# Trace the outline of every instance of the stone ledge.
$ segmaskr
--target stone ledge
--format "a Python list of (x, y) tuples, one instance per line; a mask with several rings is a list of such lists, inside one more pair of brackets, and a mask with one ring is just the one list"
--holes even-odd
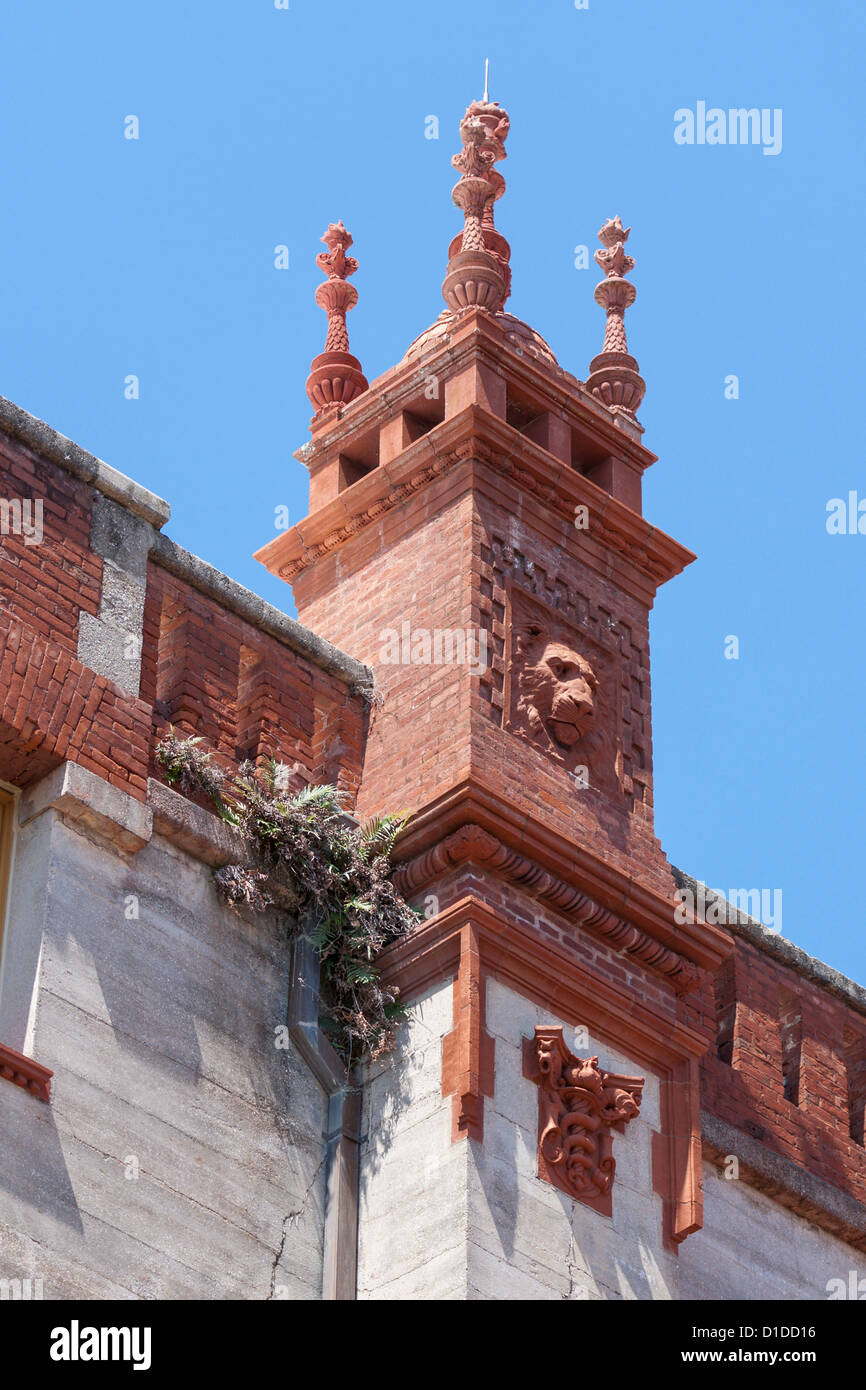
[[(201, 806), (158, 779), (148, 778), (147, 805), (152, 811), (154, 831), (163, 835), (197, 858), (214, 867), (236, 862), (248, 863), (249, 852), (242, 836), (237, 829), (221, 819), (216, 813)], [(357, 829), (358, 823), (351, 815), (345, 814), (339, 818), (346, 829)], [(271, 884), (269, 889), (277, 895), (280, 891), (279, 884)], [(289, 901), (282, 902), (278, 899), (278, 906), (289, 907)]]
[(0, 395), (0, 430), (17, 439), (38, 454), (59, 464), (69, 472), (157, 528), (165, 524), (170, 516), (170, 508), (167, 502), (90, 453), (42, 421)]
[(788, 939), (733, 907), (723, 895), (718, 894), (683, 871), (671, 865), (671, 870), (678, 887), (688, 891), (697, 897), (698, 890), (703, 889), (708, 904), (718, 902), (724, 906), (724, 916), (720, 915), (720, 923), (745, 940), (843, 1001), (862, 1014), (866, 1014), (866, 988), (806, 952)]
[(152, 832), (152, 814), (150, 808), (77, 763), (65, 762), (24, 793), (20, 799), (18, 821), (21, 826), (50, 809), (58, 811), (64, 818), (125, 851), (137, 852), (149, 842)]
[(201, 807), (159, 780), (148, 778), (147, 805), (152, 814), (154, 831), (161, 834), (198, 859), (214, 867), (245, 860), (246, 852), (241, 834), (213, 813)]
[(361, 692), (373, 692), (373, 674), (370, 668), (342, 651), (197, 556), (189, 552), (165, 535), (156, 534), (151, 552), (152, 560), (218, 603), (312, 661), (317, 665)]
[(741, 1174), (750, 1185), (862, 1251), (866, 1251), (866, 1206), (824, 1179), (808, 1171), (749, 1135), (706, 1111), (701, 1111), (701, 1122), (704, 1156), (721, 1167), (728, 1154), (739, 1159)]

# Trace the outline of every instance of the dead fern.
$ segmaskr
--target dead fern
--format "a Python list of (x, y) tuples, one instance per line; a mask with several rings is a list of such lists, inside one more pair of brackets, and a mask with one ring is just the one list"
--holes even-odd
[(403, 815), (380, 816), (360, 829), (347, 821), (339, 793), (332, 785), (310, 786), (293, 796), (279, 788), (278, 765), (272, 760), (264, 773), (245, 761), (234, 775), (218, 768), (197, 737), (180, 739), (171, 728), (154, 753), (167, 781), (184, 792), (205, 794), (223, 819), (239, 830), (246, 852), (244, 861), (221, 867), (213, 874), (218, 894), (230, 907), (263, 911), (275, 904), (303, 922), (320, 956), (323, 1015), (320, 1022), (348, 1067), (365, 1057), (375, 1058), (393, 1047), (399, 1022), (406, 1015), (395, 987), (383, 985), (375, 961), (383, 948), (412, 929), (420, 917), (397, 893), (391, 880), (390, 854), (407, 817)]

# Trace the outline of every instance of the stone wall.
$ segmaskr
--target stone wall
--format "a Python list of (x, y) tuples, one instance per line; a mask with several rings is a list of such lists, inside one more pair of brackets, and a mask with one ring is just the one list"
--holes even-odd
[[(218, 902), (210, 869), (234, 857), (230, 833), (216, 817), (156, 781), (155, 747), (170, 721), (184, 734), (200, 734), (224, 767), (272, 756), (288, 766), (288, 786), (331, 780), (352, 797), (359, 781), (371, 672), (159, 533), (169, 514), (166, 503), (0, 397), (0, 491), (3, 495), (0, 610), (0, 777), (14, 794), (16, 827), (7, 907), (0, 940), (0, 1280), (37, 1280), (43, 1297), (320, 1298), (323, 1292), (329, 1076), (327, 1062), (318, 1070), (315, 1036), (297, 1051), (286, 1028), (291, 976), (287, 924), (274, 913), (243, 920)], [(20, 1053), (39, 1078), (37, 1085), (13, 1084)]]
[[(574, 1028), (491, 979), (487, 988), (486, 1027), (496, 1041), (495, 1091), (485, 1110), (485, 1145), (473, 1151), (472, 1176), (471, 1265), (478, 1296), (500, 1299), (553, 1298), (589, 1299), (673, 1297), (676, 1289), (676, 1257), (663, 1248), (662, 1202), (653, 1185), (652, 1132), (660, 1128), (659, 1082), (645, 1066), (592, 1035), (577, 1042)], [(562, 1024), (567, 1045), (582, 1057), (597, 1055), (601, 1069), (646, 1077), (639, 1116), (614, 1138), (613, 1150), (616, 1166), (611, 1217), (605, 1216), (560, 1191), (537, 1175), (538, 1133), (538, 1087), (523, 1075), (522, 1039), (531, 1038), (537, 1024)]]
[(679, 1285), (681, 1298), (699, 1300), (768, 1300), (803, 1301), (826, 1300), (833, 1291), (832, 1280), (841, 1280), (850, 1288), (850, 1271), (855, 1269), (857, 1279), (866, 1279), (866, 1257), (845, 1242), (784, 1207), (740, 1179), (725, 1177), (723, 1169), (704, 1163), (704, 1227), (683, 1243), (679, 1258)]
[(321, 1297), (326, 1096), (284, 1034), (289, 964), (285, 927), (273, 913), (243, 922), (218, 902), (207, 866), (157, 832), (134, 854), (107, 843), (92, 828), (30, 798), (21, 803), (22, 818), (35, 811), (18, 830), (0, 1002), (0, 1038), (35, 1056), (54, 1072), (50, 1107), (9, 1083), (0, 1085), (0, 1277), (41, 1279), (44, 1298), (316, 1298)]
[[(414, 1001), (396, 1059), (371, 1067), (364, 1106), (361, 1195), (359, 1297), (366, 1299), (505, 1300), (572, 1299), (823, 1300), (836, 1290), (866, 1279), (866, 1258), (848, 1243), (757, 1189), (742, 1175), (725, 1177), (725, 1168), (704, 1162), (704, 1226), (672, 1252), (663, 1245), (661, 1199), (653, 1187), (652, 1132), (660, 1125), (658, 1084), (643, 1066), (593, 1037), (575, 1051), (597, 1053), (604, 1068), (647, 1076), (640, 1116), (613, 1143), (617, 1165), (611, 1217), (602, 1216), (540, 1179), (537, 1173), (538, 1091), (522, 1073), (521, 1042), (538, 1025), (562, 1022), (492, 979), (487, 984), (486, 1025), (496, 1044), (495, 1094), (485, 1102), (484, 1144), (453, 1138), (450, 1098), (442, 1096), (442, 1041), (453, 1025), (452, 980), (444, 981)], [(564, 1025), (566, 1043), (575, 1043), (575, 1028)]]
[(452, 1116), (451, 1100), (442, 1096), (442, 1037), (453, 1027), (452, 982), (447, 980), (413, 1001), (408, 1021), (401, 1027), (398, 1052), (369, 1066), (363, 1101), (360, 1195), (358, 1297), (362, 1299), (460, 1300), (467, 1297), (468, 1144), (451, 1142)]

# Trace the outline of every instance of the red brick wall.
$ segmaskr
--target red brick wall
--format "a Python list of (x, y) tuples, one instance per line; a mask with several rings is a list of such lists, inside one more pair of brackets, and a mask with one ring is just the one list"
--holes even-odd
[(139, 800), (145, 800), (147, 759), (151, 724), (149, 707), (80, 664), (58, 642), (46, 641), (25, 622), (19, 622), (4, 612), (0, 618), (0, 702), (0, 779), (23, 788), (65, 760), (75, 761)]
[[(473, 558), (479, 620), (488, 627), (492, 661), (488, 679), (474, 686), (473, 710), (483, 716), (476, 723), (473, 757), (480, 769), (492, 768), (508, 789), (509, 798), (536, 818), (541, 818), (630, 874), (639, 863), (642, 881), (667, 897), (673, 886), (665, 858), (653, 831), (648, 610), (610, 578), (598, 574), (577, 556), (574, 536), (546, 534), (549, 528), (537, 523), (530, 507), (524, 507), (523, 546), (515, 545), (511, 514), (497, 498), (480, 495)], [(575, 633), (578, 646), (586, 638), (609, 652), (617, 683), (599, 691), (600, 717), (618, 721), (625, 793), (577, 788), (566, 772), (539, 749), (503, 729), (505, 626), (509, 619), (507, 585), (513, 600), (522, 594), (562, 620)]]
[[(844, 1001), (739, 937), (734, 938), (734, 955), (717, 980), (715, 992), (719, 1045), (706, 1056), (702, 1068), (702, 1104), (713, 1114), (748, 1133), (776, 1151), (866, 1202), (866, 1151), (862, 1143), (863, 1104), (866, 1099), (866, 1017)], [(859, 1129), (860, 1143), (850, 1136), (852, 1128)]]
[(153, 737), (158, 741), (170, 723), (183, 735), (197, 733), (230, 765), (248, 757), (261, 764), (268, 756), (303, 769), (302, 781), (332, 780), (352, 794), (356, 791), (359, 779), (365, 724), (365, 705), (343, 683), (279, 641), (152, 562), (149, 566), (145, 607), (141, 694), (153, 708)]
[(359, 782), (366, 715), (365, 703), (344, 684), (296, 651), (151, 562), (148, 567), (139, 698), (134, 697), (77, 661), (79, 613), (99, 614), (103, 562), (89, 547), (94, 490), (55, 464), (0, 435), (0, 497), (43, 499), (42, 543), (27, 545), (23, 535), (0, 536), (0, 779), (23, 788), (65, 760), (74, 760), (138, 799), (145, 800), (147, 775), (154, 772), (153, 747), (171, 721), (183, 732), (200, 734), (228, 764), (248, 756), (261, 762), (268, 754), (301, 769), (295, 782), (333, 780), (353, 795)]
[(29, 629), (74, 655), (77, 649), (79, 610), (97, 615), (101, 590), (102, 560), (91, 552), (89, 543), (93, 490), (51, 461), (43, 460), (22, 445), (0, 434), (0, 495), (5, 499), (43, 499), (43, 543), (29, 546), (21, 535), (0, 535), (0, 601), (3, 610), (26, 622)]
[(415, 810), (464, 779), (468, 769), (471, 690), (466, 670), (456, 665), (390, 664), (381, 660), (383, 631), (409, 623), (411, 631), (462, 628), (474, 622), (470, 579), (473, 527), (471, 498), (453, 472), (393, 511), (293, 583), (301, 620), (343, 650), (372, 666), (384, 703), (372, 710), (357, 814), (363, 819), (383, 811)]
[(144, 799), (150, 719), (146, 706), (76, 661), (79, 615), (83, 610), (95, 616), (99, 607), (103, 561), (91, 552), (89, 541), (93, 491), (58, 465), (41, 458), (22, 445), (0, 435), (0, 497), (43, 500), (42, 538), (40, 544), (27, 544), (24, 535), (11, 533), (0, 537), (0, 779), (24, 787), (67, 759), (78, 762), (138, 799)]

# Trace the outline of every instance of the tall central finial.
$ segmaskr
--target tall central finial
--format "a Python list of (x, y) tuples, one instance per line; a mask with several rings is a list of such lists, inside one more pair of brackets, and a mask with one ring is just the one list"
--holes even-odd
[(496, 102), (490, 102), (487, 97), (488, 59), (485, 69), (485, 98), (470, 104), (460, 125), (462, 149), (451, 161), (462, 174), (452, 193), (453, 200), (464, 213), (464, 230), (449, 246), (449, 262), (442, 294), (453, 312), (475, 307), (496, 313), (501, 310), (510, 293), (509, 244), (494, 227), (493, 203), (504, 193), (505, 181), (493, 166), (506, 157), (505, 142), (510, 126), (508, 115)]
[(489, 94), (488, 90), (489, 84), (489, 59), (485, 59), (485, 71), (483, 103), (487, 104), (489, 100)]

